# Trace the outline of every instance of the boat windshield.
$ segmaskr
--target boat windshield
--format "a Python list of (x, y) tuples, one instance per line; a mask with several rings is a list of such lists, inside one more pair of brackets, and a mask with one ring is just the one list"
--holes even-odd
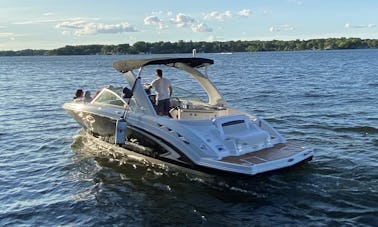
[(179, 98), (181, 100), (195, 101), (200, 102), (204, 102), (204, 100), (200, 98), (200, 97), (193, 93), (187, 90), (177, 87), (173, 87), (173, 92), (172, 96), (175, 98)]
[[(205, 101), (200, 97), (198, 95), (191, 92), (182, 88), (173, 86), (173, 91), (171, 99), (172, 98), (177, 98), (180, 100), (192, 101), (197, 102), (205, 103)], [(151, 88), (151, 94), (154, 95), (155, 93), (155, 89), (153, 88)]]
[(117, 89), (116, 90), (115, 88), (112, 93), (110, 90), (105, 90), (98, 95), (99, 96), (95, 98), (94, 103), (108, 104), (109, 105), (123, 106), (126, 104), (124, 100), (119, 97), (119, 96), (114, 93), (120, 93), (119, 92)]

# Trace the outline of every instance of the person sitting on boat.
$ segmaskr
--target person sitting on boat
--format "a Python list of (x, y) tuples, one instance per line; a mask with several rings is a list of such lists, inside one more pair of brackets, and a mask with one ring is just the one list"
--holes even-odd
[(84, 96), (84, 102), (87, 103), (91, 102), (92, 100), (91, 94), (90, 91), (85, 91)]
[(163, 73), (161, 69), (156, 69), (156, 74), (157, 78), (156, 79), (152, 81), (150, 85), (147, 85), (147, 89), (148, 88), (154, 87), (156, 95), (156, 100), (155, 100), (157, 107), (157, 111), (158, 115), (169, 115), (170, 103), (170, 98), (172, 94), (173, 91), (171, 83), (169, 79), (163, 78)]
[(82, 89), (77, 89), (74, 97), (73, 98), (74, 102), (83, 102), (84, 100), (84, 93)]

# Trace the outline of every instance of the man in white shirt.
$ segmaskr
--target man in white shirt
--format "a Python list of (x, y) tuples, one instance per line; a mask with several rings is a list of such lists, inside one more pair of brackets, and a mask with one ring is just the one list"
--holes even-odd
[(158, 115), (169, 115), (170, 103), (170, 98), (172, 94), (173, 91), (170, 80), (163, 78), (163, 73), (161, 69), (156, 69), (156, 74), (157, 78), (150, 83), (149, 88), (154, 87), (156, 95), (156, 99), (157, 111)]

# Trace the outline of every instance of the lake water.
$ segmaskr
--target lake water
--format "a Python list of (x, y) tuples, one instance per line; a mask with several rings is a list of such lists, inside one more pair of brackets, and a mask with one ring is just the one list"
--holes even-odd
[(127, 163), (112, 158), (100, 157), (94, 154), (107, 148), (93, 145), (85, 136), (80, 134), (78, 124), (66, 114), (62, 107), (63, 103), (72, 99), (75, 90), (80, 87), (92, 91), (109, 84), (125, 85), (122, 75), (115, 71), (111, 66), (114, 61), (127, 58), (153, 56), (102, 56), (0, 57), (0, 226), (198, 226), (376, 226), (378, 222), (378, 50), (346, 50), (342, 51), (321, 51), (218, 54), (198, 54), (216, 60), (209, 72), (213, 81), (231, 106), (243, 109), (267, 120), (289, 139), (293, 139), (313, 147), (316, 152), (314, 159), (305, 165), (269, 175), (247, 178), (200, 177), (180, 171), (135, 163)]

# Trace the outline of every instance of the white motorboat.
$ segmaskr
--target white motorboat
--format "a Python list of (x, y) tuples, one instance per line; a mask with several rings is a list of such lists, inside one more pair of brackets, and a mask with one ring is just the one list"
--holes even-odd
[[(151, 158), (175, 165), (209, 173), (226, 173), (246, 175), (254, 175), (290, 167), (311, 160), (314, 154), (313, 149), (286, 139), (266, 121), (255, 116), (229, 106), (218, 91), (207, 75), (207, 68), (213, 64), (213, 60), (204, 58), (155, 58), (149, 59), (124, 60), (115, 62), (112, 66), (124, 75), (132, 91), (132, 96), (124, 99), (122, 94), (123, 88), (103, 88), (90, 103), (67, 102), (62, 106), (84, 129), (87, 133), (108, 143), (115, 144), (127, 151), (139, 156)], [(169, 116), (160, 116), (156, 113), (154, 103), (154, 95), (148, 94), (141, 80), (145, 67), (168, 67), (172, 70), (184, 72), (193, 78), (207, 97), (199, 97), (181, 88), (174, 87), (172, 95), (170, 99), (171, 109)], [(191, 92), (198, 90), (190, 88)], [(170, 73), (170, 77), (174, 76)]]

